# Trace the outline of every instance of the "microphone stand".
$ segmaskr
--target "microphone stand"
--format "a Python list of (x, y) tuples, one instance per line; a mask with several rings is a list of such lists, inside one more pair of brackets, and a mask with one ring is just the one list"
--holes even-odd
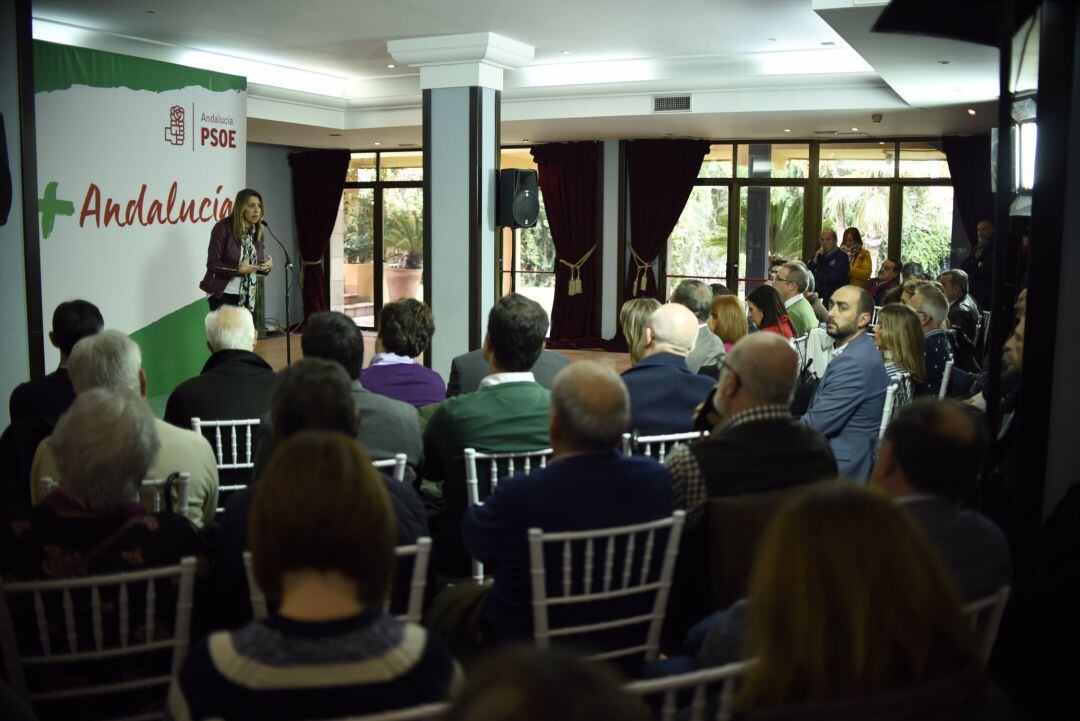
[(285, 246), (273, 232), (266, 220), (261, 220), (262, 224), (270, 234), (284, 253), (285, 257), (286, 284), (285, 291), (285, 324), (286, 354), (287, 366), (291, 366), (291, 351), (290, 292), (293, 265), (289, 254)]

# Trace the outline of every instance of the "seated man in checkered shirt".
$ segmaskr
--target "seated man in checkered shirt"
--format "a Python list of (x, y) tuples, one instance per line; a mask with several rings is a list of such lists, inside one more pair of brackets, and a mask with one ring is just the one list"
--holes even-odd
[(712, 403), (719, 420), (708, 438), (689, 445), (676, 446), (665, 460), (674, 482), (675, 509), (687, 510), (687, 532), (699, 526), (709, 497), (732, 496), (773, 490), (838, 477), (837, 464), (828, 442), (821, 433), (792, 419), (789, 406), (796, 379), (798, 358), (788, 342), (776, 334), (753, 333), (738, 341), (721, 363)]

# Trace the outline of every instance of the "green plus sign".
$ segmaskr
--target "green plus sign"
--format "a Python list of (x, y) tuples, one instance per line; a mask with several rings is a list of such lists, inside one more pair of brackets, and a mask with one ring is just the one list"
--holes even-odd
[(51, 181), (46, 185), (44, 197), (39, 200), (39, 212), (41, 216), (41, 229), (44, 238), (48, 238), (51, 234), (54, 227), (56, 214), (70, 216), (74, 214), (74, 205), (71, 200), (56, 199), (57, 181)]

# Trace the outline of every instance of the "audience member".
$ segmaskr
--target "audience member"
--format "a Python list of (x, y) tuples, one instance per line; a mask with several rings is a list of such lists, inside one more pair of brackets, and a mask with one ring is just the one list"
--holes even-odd
[(897, 395), (895, 401), (898, 406), (906, 405), (914, 396), (914, 388), (923, 381), (925, 373), (925, 340), (919, 317), (916, 313), (907, 306), (896, 304), (882, 307), (878, 313), (878, 321), (873, 339), (875, 345), (881, 353), (891, 383), (897, 384)]
[(855, 227), (849, 227), (844, 232), (841, 246), (848, 256), (849, 260), (849, 284), (861, 288), (867, 287), (872, 271), (872, 260), (870, 251), (864, 248), (860, 231)]
[(806, 335), (812, 329), (818, 327), (818, 321), (811, 305), (804, 296), (808, 286), (808, 279), (809, 275), (799, 263), (786, 263), (777, 269), (773, 277), (770, 281), (770, 285), (776, 290), (784, 304), (785, 312), (796, 336)]
[(83, 338), (100, 332), (105, 324), (98, 308), (90, 302), (82, 300), (74, 300), (61, 303), (55, 308), (52, 319), (52, 329), (48, 335), (50, 341), (60, 352), (59, 366), (53, 373), (20, 384), (12, 391), (9, 401), (9, 415), (12, 423), (23, 421), (40, 420), (50, 429), (54, 427), (59, 417), (74, 402), (75, 394), (67, 370), (69, 357), (75, 344)]
[(993, 253), (989, 252), (995, 235), (995, 228), (989, 220), (985, 219), (979, 221), (976, 228), (977, 232), (977, 241), (971, 253), (960, 265), (960, 269), (967, 273), (969, 284), (969, 292), (980, 307), (989, 307), (992, 284), (991, 271), (991, 265)]
[(746, 302), (750, 319), (760, 331), (778, 334), (789, 340), (795, 338), (795, 331), (785, 311), (784, 303), (775, 288), (770, 285), (760, 285), (746, 295)]
[(724, 283), (711, 283), (710, 287), (712, 291), (714, 299), (719, 297), (732, 295), (731, 291)]
[(692, 373), (697, 373), (705, 366), (717, 366), (719, 360), (723, 358), (726, 352), (722, 342), (708, 327), (713, 298), (712, 290), (703, 282), (691, 279), (685, 279), (679, 283), (671, 297), (671, 302), (681, 304), (693, 312), (698, 321), (698, 334), (692, 350), (685, 360)]
[(903, 264), (901, 270), (902, 283), (906, 283), (910, 281), (915, 281), (917, 282), (925, 280), (924, 266), (920, 263), (911, 261)]
[(360, 381), (365, 389), (418, 407), (441, 402), (446, 398), (446, 385), (439, 374), (433, 370), (417, 363), (414, 359), (422, 355), (428, 348), (435, 330), (433, 315), (427, 305), (417, 299), (405, 298), (384, 305), (379, 314), (378, 333), (375, 344), (376, 353), (372, 358), (368, 367), (361, 372)]
[(880, 266), (878, 272), (876, 282), (872, 283), (869, 289), (872, 297), (876, 306), (884, 306), (886, 303), (885, 299), (888, 293), (900, 286), (900, 281), (899, 268), (897, 263), (890, 259), (886, 259)]
[[(672, 482), (668, 470), (647, 455), (624, 456), (617, 448), (629, 421), (629, 399), (624, 384), (611, 368), (592, 361), (577, 361), (558, 373), (551, 393), (550, 440), (554, 455), (547, 467), (503, 479), (483, 504), (469, 507), (464, 517), (462, 531), (466, 549), (495, 576), (484, 614), (487, 640), (530, 639), (533, 632), (527, 530), (534, 526), (548, 532), (585, 530), (643, 523), (672, 515)], [(605, 613), (612, 614), (611, 604), (605, 604)], [(574, 619), (584, 624), (596, 619)]]
[(1015, 318), (1017, 322), (1026, 314), (1027, 292), (1027, 287), (1023, 287), (1020, 291), (1014, 304)]
[(845, 251), (837, 247), (838, 238), (835, 230), (827, 229), (822, 230), (820, 238), (820, 247), (812, 258), (807, 263), (809, 270), (814, 274), (816, 281), (815, 285), (823, 304), (828, 304), (834, 291), (849, 283), (849, 273), (850, 269), (849, 258)]
[(693, 431), (694, 409), (706, 396), (713, 384), (710, 378), (693, 374), (686, 365), (685, 358), (691, 352), (698, 333), (697, 317), (682, 305), (670, 303), (662, 306), (650, 316), (640, 343), (640, 360), (621, 375), (630, 395), (631, 409), (631, 428), (640, 435), (656, 435)]
[[(282, 370), (272, 391), (268, 426), (274, 432), (266, 448), (276, 448), (289, 438), (303, 431), (314, 430), (338, 432), (354, 438), (359, 437), (363, 419), (358, 416), (351, 391), (352, 384), (344, 368), (338, 363), (309, 356)], [(259, 484), (257, 475), (249, 487), (235, 493), (228, 500), (218, 528), (217, 555), (214, 572), (215, 622), (216, 627), (234, 628), (251, 619), (251, 614), (242, 556), (248, 545), (249, 515)], [(409, 545), (427, 534), (426, 512), (411, 484), (398, 482), (385, 473), (381, 475), (396, 521), (396, 545)], [(408, 595), (407, 579), (400, 576), (394, 591), (395, 608)], [(323, 493), (315, 477), (308, 486), (311, 494)], [(265, 455), (268, 462), (272, 454)]]
[(846, 286), (837, 290), (834, 296), (826, 331), (834, 340), (835, 352), (819, 384), (802, 422), (819, 431), (829, 439), (841, 476), (865, 483), (871, 470), (874, 442), (878, 435), (886, 390), (889, 380), (881, 355), (865, 332), (872, 319), (873, 303), (868, 291), (852, 286)]
[(867, 490), (831, 484), (811, 492), (782, 511), (772, 523), (759, 552), (749, 597), (747, 657), (757, 657), (736, 700), (736, 708), (748, 718), (855, 718), (872, 720), (923, 717), (930, 711), (934, 718), (986, 719), (1008, 717), (1008, 701), (986, 682), (973, 631), (961, 612), (961, 598), (937, 554), (914, 521), (886, 499)]
[(730, 351), (732, 346), (749, 332), (747, 316), (742, 302), (734, 295), (715, 297), (712, 305), (709, 322), (709, 329), (724, 343), (725, 353)]
[(539, 385), (530, 371), (542, 351), (548, 323), (547, 314), (538, 303), (513, 292), (499, 299), (491, 309), (483, 348), (491, 370), (478, 391), (449, 399), (433, 414), (424, 432), (425, 478), (442, 486), (442, 508), (429, 519), (440, 573), (451, 578), (469, 574), (469, 558), (461, 539), (461, 520), (467, 506), (463, 450), (468, 447), (487, 452), (521, 451), (546, 448), (548, 444), (548, 424), (551, 404), (549, 391)]
[(660, 308), (662, 304), (654, 298), (635, 298), (625, 302), (620, 310), (619, 322), (628, 347), (631, 365), (635, 365), (642, 359), (643, 342), (648, 321), (654, 312)]
[(804, 261), (798, 259), (789, 261), (796, 264), (803, 269), (807, 277), (807, 288), (803, 295), (810, 304), (813, 310), (818, 323), (821, 324), (826, 322), (828, 317), (828, 311), (818, 295), (815, 291), (816, 285), (815, 277)]
[(968, 291), (968, 276), (962, 269), (945, 270), (938, 278), (949, 304), (947, 316), (949, 327), (954, 333), (957, 346), (956, 361), (957, 367), (971, 373), (977, 372), (981, 369), (976, 348), (981, 320), (981, 311)]
[(751, 334), (736, 343), (723, 365), (711, 402), (719, 420), (709, 437), (691, 444), (679, 444), (672, 449), (665, 462), (672, 475), (676, 508), (687, 511), (686, 530), (693, 530), (704, 517), (705, 505), (709, 498), (767, 491), (837, 477), (837, 464), (828, 442), (819, 432), (793, 420), (788, 408), (796, 379), (798, 356), (788, 343), (773, 334)]
[(345, 434), (307, 430), (284, 442), (269, 464), (256, 492), (250, 520), (250, 543), (256, 581), (269, 598), (280, 602), (275, 613), (265, 620), (251, 622), (239, 630), (217, 632), (193, 645), (170, 689), (168, 704), (171, 719), (259, 718), (264, 719), (333, 718), (373, 713), (447, 699), (460, 674), (444, 643), (417, 625), (403, 623), (383, 610), (393, 578), (395, 523), (384, 485), (363, 450)]
[(915, 293), (906, 304), (918, 314), (925, 337), (925, 374), (923, 383), (915, 387), (917, 395), (938, 395), (944, 376), (945, 365), (952, 357), (948, 332), (941, 327), (947, 316), (948, 302), (943, 292), (933, 284), (925, 282), (917, 285)]
[(886, 430), (871, 479), (872, 484), (882, 489), (910, 513), (940, 553), (963, 597), (970, 601), (986, 597), (1009, 583), (1012, 575), (1009, 546), (1001, 530), (978, 512), (960, 508), (974, 493), (988, 444), (985, 427), (955, 402), (923, 398), (901, 409), (895, 414)]
[(203, 420), (228, 420), (257, 418), (266, 412), (275, 375), (269, 364), (253, 352), (256, 340), (256, 332), (250, 311), (241, 306), (223, 305), (205, 316), (207, 346), (211, 353), (200, 374), (181, 383), (168, 398), (164, 419), (178, 427), (190, 429), (192, 417), (198, 417)]
[[(304, 358), (317, 358), (336, 362), (344, 368), (351, 380), (351, 396), (361, 420), (356, 439), (371, 457), (377, 459), (393, 458), (397, 453), (405, 453), (407, 457), (405, 481), (411, 484), (416, 480), (423, 462), (423, 453), (418, 416), (415, 408), (409, 404), (372, 392), (363, 386), (359, 380), (364, 358), (364, 343), (362, 333), (350, 317), (338, 312), (321, 312), (308, 317), (301, 340), (301, 345)], [(258, 479), (274, 450), (275, 431), (271, 414), (264, 414), (261, 420), (252, 479)]]
[[(161, 480), (176, 472), (190, 473), (187, 516), (198, 527), (212, 524), (217, 505), (219, 481), (214, 453), (208, 441), (195, 432), (155, 419), (154, 424), (160, 446), (144, 477)], [(69, 372), (76, 395), (98, 388), (114, 392), (129, 390), (146, 398), (147, 378), (141, 366), (141, 355), (138, 345), (127, 336), (115, 330), (107, 330), (79, 341), (73, 349), (69, 359)], [(51, 438), (46, 438), (38, 447), (31, 470), (31, 491), (35, 504), (41, 500), (39, 479), (49, 477), (61, 485), (66, 481), (54, 455)]]
[(568, 652), (555, 649), (538, 651), (529, 645), (505, 649), (484, 660), (475, 670), (470, 672), (463, 688), (456, 696), (445, 721), (611, 721), (648, 721), (650, 717), (642, 703), (619, 687), (621, 681), (603, 664), (584, 661)]

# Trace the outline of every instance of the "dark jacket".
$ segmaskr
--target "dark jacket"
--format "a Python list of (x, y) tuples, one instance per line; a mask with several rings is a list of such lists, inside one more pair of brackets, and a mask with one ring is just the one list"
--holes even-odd
[[(238, 276), (241, 251), (240, 239), (235, 237), (232, 227), (232, 217), (228, 216), (216, 223), (211, 232), (207, 256), (207, 270), (198, 287), (216, 298), (221, 296), (232, 277)], [(265, 256), (261, 224), (255, 244), (258, 264), (265, 263)], [(258, 273), (265, 276), (269, 271)]]
[(827, 305), (832, 293), (837, 289), (849, 284), (850, 261), (846, 252), (838, 247), (831, 252), (824, 254), (818, 258), (813, 258), (807, 262), (807, 266), (814, 275), (815, 281), (815, 290), (821, 298), (822, 302)]
[(11, 422), (39, 419), (43, 421), (51, 428), (74, 401), (75, 395), (66, 367), (62, 366), (52, 373), (40, 378), (28, 381), (19, 385), (12, 391), (9, 402), (9, 413)]
[(968, 274), (969, 284), (969, 293), (979, 305), (985, 307), (989, 307), (992, 283), (991, 274), (991, 265), (993, 254), (993, 239), (985, 247), (977, 258), (974, 251), (960, 264), (959, 268)]
[(973, 297), (969, 293), (959, 300), (951, 304), (947, 316), (950, 328), (956, 335), (956, 342), (957, 350), (955, 357), (956, 367), (969, 372), (978, 372), (981, 368), (978, 357), (977, 342), (978, 329), (981, 323), (981, 312)]
[[(476, 391), (484, 377), (490, 374), (490, 367), (481, 350), (476, 350), (453, 358), (449, 380), (445, 397), (449, 398), (462, 394)], [(544, 349), (531, 369), (537, 383), (541, 386), (550, 390), (555, 374), (569, 363), (566, 357), (556, 352)]]
[(164, 420), (174, 425), (191, 430), (191, 418), (198, 417), (203, 420), (230, 420), (258, 418), (268, 411), (270, 395), (276, 376), (269, 364), (253, 352), (242, 350), (222, 350), (210, 355), (200, 374), (181, 383), (169, 397), (165, 409)]
[(694, 408), (705, 399), (714, 384), (711, 378), (692, 373), (683, 357), (669, 353), (657, 353), (641, 360), (621, 375), (629, 394), (631, 405), (631, 428), (641, 435), (656, 435), (693, 431)]

